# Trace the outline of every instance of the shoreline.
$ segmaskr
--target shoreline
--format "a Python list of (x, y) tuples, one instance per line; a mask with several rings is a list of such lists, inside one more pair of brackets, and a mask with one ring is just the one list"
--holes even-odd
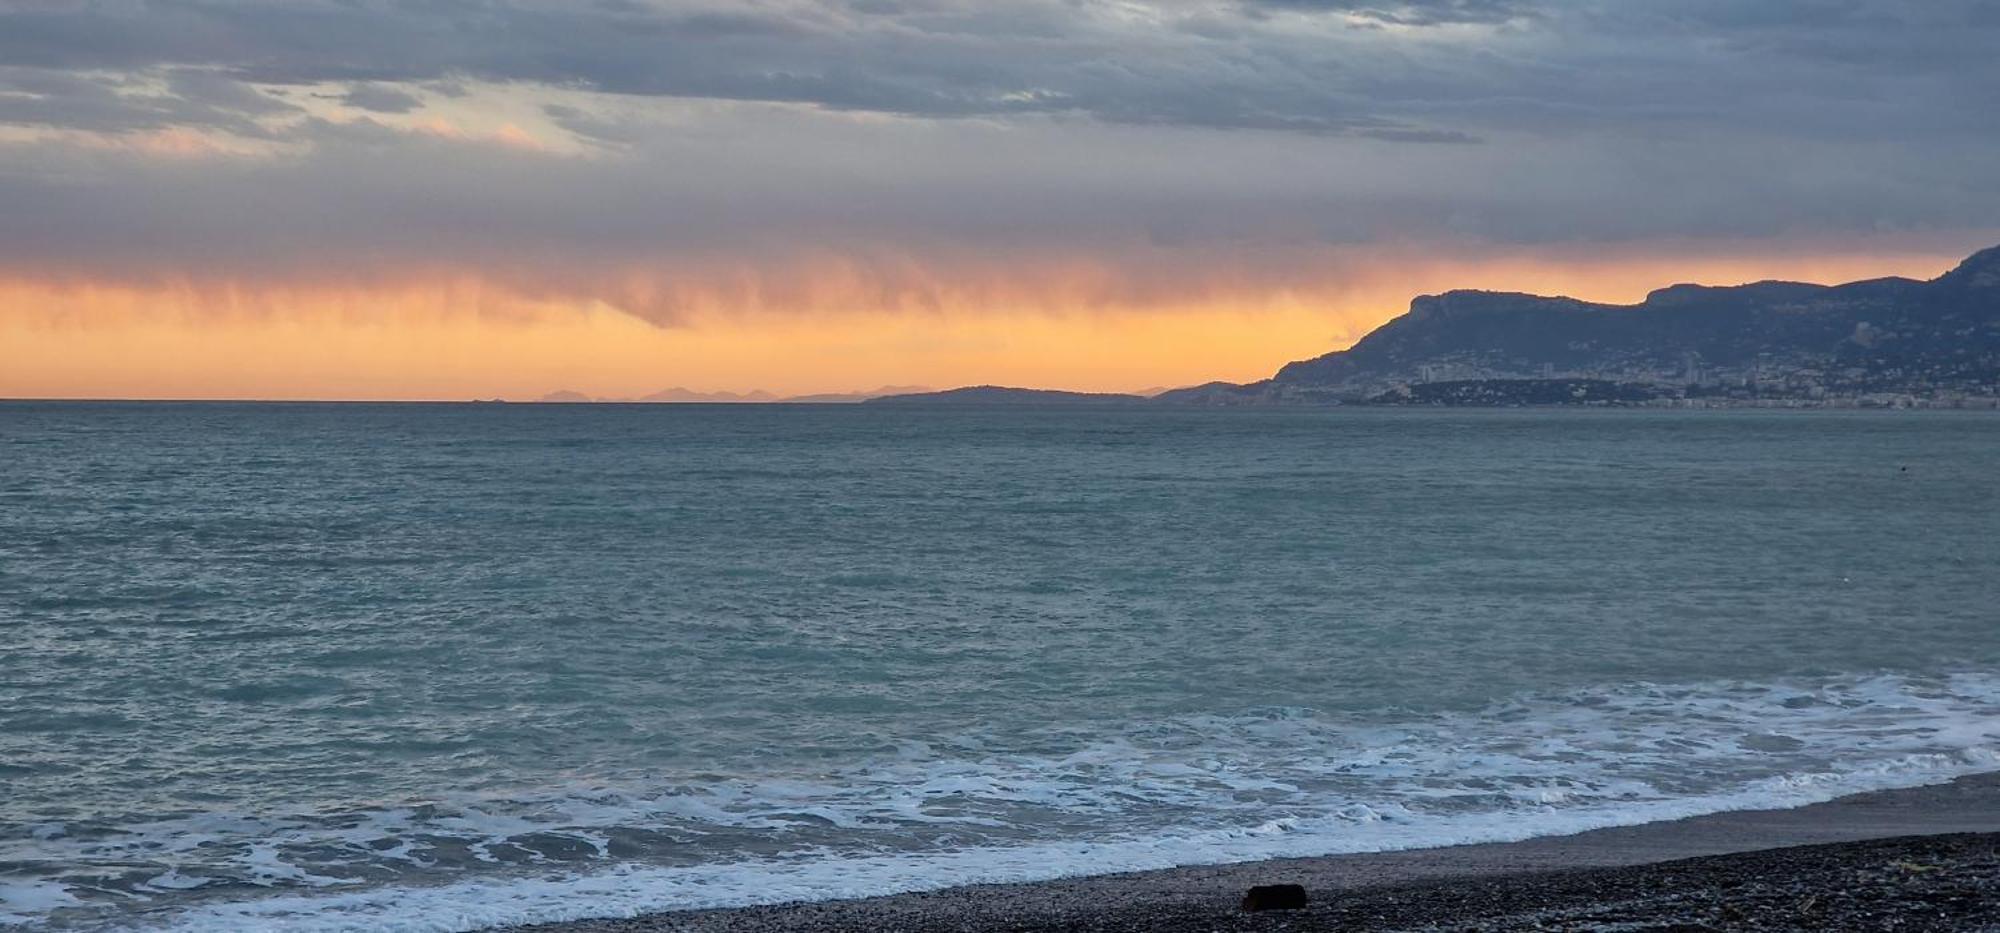
[[(1022, 883), (974, 885), (859, 899), (654, 913), (636, 917), (500, 927), (513, 933), (628, 933), (805, 930), (1194, 930), (1307, 928), (1416, 929), (1459, 927), (1649, 928), (1680, 923), (1692, 929), (1757, 929), (1865, 924), (1868, 917), (1898, 920), (1904, 929), (2000, 928), (2000, 772), (1965, 776), (1949, 783), (1862, 793), (1791, 809), (1735, 811), (1510, 842), (1183, 867)], [(1244, 914), (1238, 904), (1248, 887), (1299, 883), (1312, 899), (1305, 910)]]

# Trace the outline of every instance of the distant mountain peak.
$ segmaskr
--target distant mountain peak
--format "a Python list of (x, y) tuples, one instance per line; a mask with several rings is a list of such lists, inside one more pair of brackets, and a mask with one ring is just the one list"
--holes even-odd
[(1938, 280), (1961, 287), (1984, 288), (1993, 288), (2000, 285), (2000, 245), (1976, 252)]
[(1407, 316), (1414, 320), (1515, 310), (1526, 307), (1550, 310), (1573, 310), (1587, 306), (1573, 298), (1540, 296), (1527, 293), (1461, 289), (1434, 295), (1422, 295), (1412, 300)]
[(1688, 306), (1705, 302), (1728, 301), (1737, 303), (1754, 302), (1778, 302), (1802, 300), (1827, 290), (1828, 286), (1783, 280), (1763, 280), (1740, 285), (1722, 286), (1681, 283), (1654, 290), (1647, 295), (1641, 305), (1648, 307)]
[(772, 401), (777, 398), (770, 393), (762, 390), (756, 390), (746, 393), (736, 393), (724, 391), (712, 392), (702, 392), (676, 386), (641, 397), (638, 401), (656, 403), (689, 402), (759, 402)]

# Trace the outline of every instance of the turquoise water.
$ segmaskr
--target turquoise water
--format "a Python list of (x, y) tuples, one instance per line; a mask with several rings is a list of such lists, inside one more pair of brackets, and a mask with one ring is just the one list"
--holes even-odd
[(69, 927), (466, 929), (482, 924), (927, 887), (945, 883), (1507, 838), (1746, 806), (1782, 805), (2000, 768), (2000, 418), (1974, 413), (965, 409), (856, 406), (535, 406), (0, 403), (0, 921)]

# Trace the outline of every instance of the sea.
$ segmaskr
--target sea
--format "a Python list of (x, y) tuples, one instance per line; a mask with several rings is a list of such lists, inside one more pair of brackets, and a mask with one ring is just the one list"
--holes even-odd
[(798, 405), (295, 404), (0, 402), (0, 924), (61, 930), (465, 930), (528, 922), (831, 898), (1171, 866), (1509, 840), (1740, 809), (1784, 807), (2000, 769), (2000, 418), (1989, 413)]

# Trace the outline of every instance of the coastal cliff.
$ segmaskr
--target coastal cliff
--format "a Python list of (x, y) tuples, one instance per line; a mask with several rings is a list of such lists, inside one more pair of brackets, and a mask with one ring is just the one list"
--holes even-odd
[(1636, 305), (1599, 304), (1571, 298), (1469, 290), (1417, 297), (1407, 312), (1370, 333), (1351, 348), (1288, 364), (1268, 380), (1247, 384), (1215, 383), (1163, 393), (1162, 401), (1210, 404), (1289, 402), (1483, 404), (1794, 401), (1818, 403), (1910, 399), (1981, 404), (2000, 392), (2000, 246), (1974, 254), (1950, 272), (1929, 281), (1887, 277), (1832, 286), (1774, 281), (1727, 287), (1680, 284), (1656, 290)]

